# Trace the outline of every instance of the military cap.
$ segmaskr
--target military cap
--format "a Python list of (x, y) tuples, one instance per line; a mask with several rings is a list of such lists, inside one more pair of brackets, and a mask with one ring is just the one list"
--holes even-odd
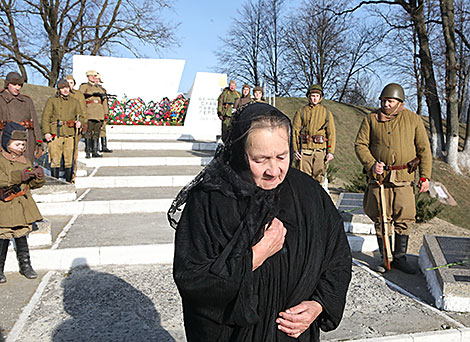
[(57, 89), (60, 89), (66, 87), (70, 87), (70, 86), (66, 79), (60, 79), (57, 83)]
[(404, 102), (405, 100), (405, 94), (403, 89), (399, 84), (395, 83), (391, 83), (387, 85), (386, 85), (382, 91), (380, 95), (379, 99), (386, 98), (391, 98), (399, 100), (400, 102)]
[(98, 72), (96, 76), (100, 81), (102, 84), (103, 82), (103, 81), (101, 76)]
[(94, 70), (90, 70), (86, 72), (86, 76), (96, 76), (98, 75), (97, 71)]
[(5, 80), (5, 86), (6, 88), (8, 84), (14, 84), (23, 85), (24, 81), (24, 78), (17, 72), (9, 72), (6, 77)]
[(1, 140), (1, 145), (4, 151), (9, 152), (8, 148), (8, 144), (9, 144), (11, 140), (25, 140), (27, 139), (27, 135), (26, 128), (19, 124), (15, 122), (10, 122), (5, 125), (5, 126), (2, 133)]
[(316, 84), (310, 86), (306, 94), (307, 98), (311, 93), (319, 93), (322, 97), (323, 95), (323, 90), (321, 86), (322, 85)]
[(236, 86), (236, 82), (234, 80), (230, 80), (229, 84), (235, 84)]
[(69, 74), (70, 75), (66, 75), (65, 79), (68, 80), (73, 80), (75, 84), (76, 82), (73, 76), (74, 75)]
[(253, 88), (253, 93), (257, 91), (261, 91), (263, 94), (263, 88), (259, 86), (257, 86)]

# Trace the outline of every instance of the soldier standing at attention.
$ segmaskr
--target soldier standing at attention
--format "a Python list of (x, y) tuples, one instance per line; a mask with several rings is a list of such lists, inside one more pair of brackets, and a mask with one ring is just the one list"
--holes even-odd
[(98, 72), (91, 70), (86, 73), (89, 82), (80, 85), (79, 90), (84, 94), (87, 113), (87, 130), (85, 134), (85, 144), (86, 158), (95, 157), (102, 157), (102, 155), (98, 153), (98, 147), (101, 127), (105, 118), (109, 111), (106, 96), (106, 91), (98, 83), (96, 77)]
[[(105, 116), (102, 126), (101, 125), (100, 136), (101, 148), (98, 150), (101, 152), (110, 153), (114, 152), (112, 150), (108, 149), (107, 145), (106, 130), (107, 123), (109, 115), (109, 113), (106, 113)], [(99, 85), (102, 86), (103, 81), (100, 74), (98, 73), (96, 78)], [(106, 94), (106, 90), (103, 88), (105, 92)], [(107, 97), (106, 100), (107, 102)]]
[[(404, 107), (405, 96), (403, 88), (399, 84), (391, 83), (384, 88), (379, 98), (381, 102), (381, 107), (364, 118), (356, 138), (355, 145), (356, 154), (367, 173), (369, 181), (364, 196), (364, 211), (375, 223), (379, 248), (383, 254), (383, 241), (379, 233), (380, 224), (379, 209), (380, 200), (378, 178), (383, 180), (386, 210), (389, 222), (393, 223), (395, 234), (395, 243), (391, 267), (412, 274), (417, 270), (407, 262), (406, 256), (410, 223), (415, 221), (415, 202), (413, 185), (415, 178), (415, 171), (419, 164), (419, 173), (420, 179), (418, 183), (419, 192), (425, 192), (429, 190), (429, 181), (432, 169), (432, 156), (428, 137), (421, 117)], [(384, 268), (377, 266), (376, 271), (385, 272)]]
[(7, 74), (4, 84), (4, 88), (0, 93), (0, 133), (7, 123), (11, 121), (19, 123), (27, 129), (27, 137), (26, 150), (24, 153), (25, 157), (34, 164), (35, 157), (39, 158), (42, 153), (42, 146), (39, 142), (42, 138), (42, 134), (41, 129), (33, 103), (30, 97), (20, 93), (24, 82), (23, 76), (16, 72), (11, 72)]
[(253, 94), (254, 100), (255, 102), (259, 102), (266, 103), (266, 102), (263, 97), (263, 88), (259, 86), (257, 86), (253, 88)]
[(252, 100), (250, 94), (250, 87), (248, 84), (244, 84), (242, 88), (242, 97), (236, 100), (235, 102), (234, 109), (239, 109), (237, 108), (241, 107), (246, 104), (251, 102)]
[(309, 104), (298, 109), (293, 118), (293, 137), (295, 156), (300, 170), (316, 179), (319, 183), (323, 182), (326, 169), (326, 163), (334, 158), (335, 145), (336, 139), (334, 119), (332, 114), (322, 105), (323, 91), (321, 85), (311, 85), (306, 94)]
[(217, 113), (219, 118), (222, 122), (222, 140), (224, 140), (229, 128), (232, 115), (232, 110), (236, 100), (241, 97), (240, 93), (236, 89), (236, 82), (232, 80), (229, 83), (229, 87), (225, 88), (219, 96), (218, 101)]
[[(57, 82), (57, 95), (48, 99), (45, 106), (42, 119), (42, 124), (45, 135), (45, 139), (49, 144), (49, 155), (51, 162), (51, 175), (56, 178), (59, 178), (59, 173), (62, 155), (64, 159), (65, 175), (64, 177), (67, 182), (71, 182), (72, 176), (72, 171), (75, 137), (75, 129), (81, 128), (81, 122), (76, 118), (80, 118), (82, 112), (79, 101), (71, 97), (69, 84), (67, 80), (62, 79)], [(54, 140), (52, 134), (56, 134)]]

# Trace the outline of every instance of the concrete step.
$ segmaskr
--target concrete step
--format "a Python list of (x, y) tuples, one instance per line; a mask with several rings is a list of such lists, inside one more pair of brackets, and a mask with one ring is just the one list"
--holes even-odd
[(142, 187), (137, 189), (125, 187), (126, 188), (90, 188), (81, 200), (82, 201), (107, 201), (119, 199), (133, 200), (150, 199), (156, 199), (163, 198), (161, 199), (175, 198), (181, 188), (180, 186), (174, 187), (162, 186), (160, 187)]
[(148, 141), (142, 140), (144, 141), (122, 141), (108, 140), (108, 148), (114, 151), (123, 150), (172, 150), (215, 151), (217, 146), (217, 143), (201, 142), (168, 142)]
[(139, 139), (148, 140), (156, 139), (163, 140), (174, 140), (172, 141), (181, 140), (192, 141), (193, 137), (185, 133), (185, 128), (182, 126), (158, 126), (132, 125), (108, 125), (106, 128), (107, 138), (111, 140), (135, 140)]
[(110, 166), (114, 167), (121, 166), (147, 166), (170, 165), (179, 165), (183, 166), (192, 165), (200, 165), (204, 166), (208, 164), (212, 159), (212, 157), (118, 157), (96, 158), (85, 159), (83, 154), (83, 159), (79, 159), (89, 167), (97, 167)]
[(372, 252), (378, 249), (377, 239), (375, 235), (363, 234), (358, 234), (346, 233), (350, 247), (352, 252)]
[[(133, 157), (131, 158), (140, 157), (203, 157), (213, 157), (214, 153), (213, 151), (204, 151), (182, 150), (129, 150), (118, 150), (114, 152), (110, 153), (104, 153), (102, 158), (90, 158), (93, 159), (105, 159), (114, 158)], [(82, 163), (90, 160), (88, 159), (84, 158), (85, 152), (79, 154), (79, 158)], [(84, 160), (81, 160), (82, 156)]]
[(156, 199), (134, 200), (121, 200), (99, 201), (62, 202), (58, 203), (38, 203), (38, 206), (43, 216), (64, 215), (78, 215), (95, 214), (99, 215), (128, 213), (126, 214), (159, 212), (167, 212), (173, 200), (171, 197), (167, 199)]
[(49, 203), (54, 202), (59, 202), (72, 201), (76, 199), (76, 189), (74, 185), (57, 179), (46, 175), (46, 181), (45, 185), (40, 188), (31, 190), (32, 196), (36, 202), (45, 202)]
[(198, 165), (194, 166), (190, 165), (188, 166), (149, 166), (145, 167), (137, 166), (104, 167), (100, 167), (93, 177), (115, 176), (113, 177), (122, 176), (165, 176), (188, 175), (195, 175), (199, 173), (204, 167)]
[[(111, 176), (97, 177), (77, 177), (76, 180), (75, 185), (77, 189), (96, 188), (122, 188), (126, 187), (130, 188), (134, 187), (136, 188), (157, 187), (161, 186), (174, 187), (182, 187), (191, 181), (195, 175), (180, 175), (178, 176), (119, 176), (115, 177)], [(133, 191), (131, 188), (129, 191)]]

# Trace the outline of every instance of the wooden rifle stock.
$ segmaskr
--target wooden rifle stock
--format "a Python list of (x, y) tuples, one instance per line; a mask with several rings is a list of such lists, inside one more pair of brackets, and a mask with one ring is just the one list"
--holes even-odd
[(384, 266), (386, 270), (391, 270), (391, 262), (393, 259), (392, 250), (389, 237), (393, 234), (390, 230), (390, 223), (387, 217), (386, 205), (384, 189), (383, 180), (383, 175), (377, 175), (377, 181), (379, 185), (380, 207), (379, 205), (380, 219), (380, 234), (382, 238), (383, 244), (383, 250), (382, 252), (383, 256)]

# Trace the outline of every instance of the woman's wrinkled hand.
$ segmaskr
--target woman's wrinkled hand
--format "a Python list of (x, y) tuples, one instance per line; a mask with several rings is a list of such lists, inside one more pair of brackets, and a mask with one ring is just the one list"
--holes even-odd
[(315, 301), (304, 301), (299, 304), (286, 310), (286, 311), (279, 313), (279, 318), (276, 319), (276, 323), (278, 324), (278, 329), (284, 332), (289, 336), (294, 338), (298, 338), (303, 332), (307, 330), (310, 326), (321, 313), (324, 310), (321, 304)]
[(262, 265), (264, 261), (282, 249), (287, 231), (282, 222), (278, 219), (274, 218), (270, 224), (267, 224), (265, 230), (263, 238), (254, 246), (252, 247), (253, 255), (253, 270), (257, 269), (258, 267)]

